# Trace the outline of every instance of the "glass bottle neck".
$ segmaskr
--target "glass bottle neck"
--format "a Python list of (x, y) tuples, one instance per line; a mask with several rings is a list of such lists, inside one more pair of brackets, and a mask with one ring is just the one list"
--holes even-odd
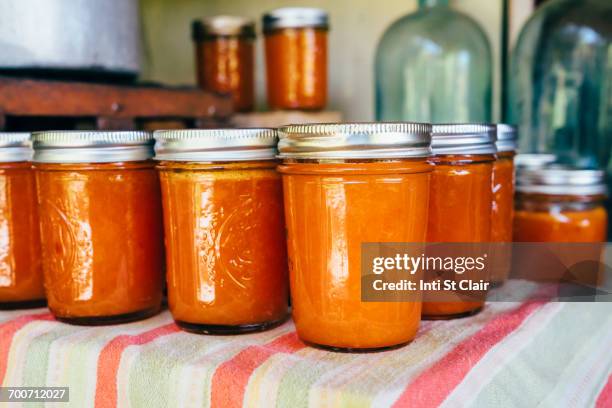
[(449, 6), (449, 0), (419, 0), (419, 8), (426, 8), (442, 6)]

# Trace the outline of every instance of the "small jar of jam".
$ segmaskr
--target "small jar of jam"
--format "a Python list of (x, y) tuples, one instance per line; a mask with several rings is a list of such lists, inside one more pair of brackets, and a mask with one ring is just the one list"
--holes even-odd
[(263, 20), (263, 28), (265, 36), (265, 43), (268, 105), (272, 109), (286, 109), (319, 110), (324, 108), (327, 102), (327, 33), (329, 26), (327, 13), (323, 10), (312, 8), (291, 7), (277, 9), (264, 15)]
[(496, 146), (497, 150), (496, 159), (493, 166), (493, 194), (491, 228), (491, 242), (496, 243), (494, 247), (493, 262), (490, 273), (490, 280), (495, 285), (500, 285), (508, 278), (511, 266), (511, 251), (514, 199), (514, 158), (517, 147), (517, 127), (505, 124), (496, 125), (497, 133)]
[(607, 213), (603, 204), (606, 194), (606, 185), (604, 179), (604, 172), (596, 170), (581, 170), (549, 165), (548, 167), (517, 169), (517, 196), (514, 220), (514, 241), (521, 242), (605, 242), (607, 231)]
[(196, 64), (198, 84), (202, 89), (219, 93), (231, 93), (235, 112), (251, 112), (254, 107), (254, 53), (255, 27), (253, 21), (241, 17), (231, 16), (216, 16), (194, 21), (192, 25), (192, 35), (195, 45)]
[(279, 153), (284, 162), (279, 168), (283, 176), (289, 262), (290, 286), (294, 320), (299, 337), (307, 343), (333, 349), (348, 350), (362, 350), (388, 348), (407, 343), (413, 339), (420, 323), (421, 301), (362, 302), (361, 269), (362, 243), (400, 242), (425, 243), (430, 175), (433, 168), (428, 162), (431, 125), (411, 123), (357, 123), (352, 124), (323, 124), (288, 126), (280, 129)]
[(10, 309), (43, 306), (45, 302), (42, 268), (40, 257), (40, 247), (38, 213), (34, 172), (31, 165), (32, 151), (29, 133), (0, 132), (0, 309)]
[[(429, 203), (429, 218), (427, 236), (427, 243), (445, 242), (464, 243), (489, 243), (491, 236), (491, 221), (493, 169), (496, 151), (496, 129), (494, 125), (474, 124), (442, 124), (432, 126), (432, 156), (431, 161), (435, 166), (432, 178)], [(446, 319), (471, 315), (483, 308), (484, 300), (465, 301), (457, 297), (457, 301), (436, 301), (425, 292), (424, 296), (423, 317), (429, 319)], [(444, 294), (444, 300), (452, 293)]]
[(44, 279), (49, 308), (58, 320), (76, 324), (93, 325), (119, 323), (141, 319), (157, 313), (161, 307), (163, 274), (163, 232), (159, 180), (152, 160), (153, 150), (153, 137), (149, 133), (137, 131), (113, 132), (89, 131), (53, 131), (33, 133), (35, 167), (38, 195)]
[(276, 156), (277, 131), (270, 129), (211, 129), (201, 130), (156, 131), (156, 157), (161, 181), (166, 237), (168, 296), (169, 308), (177, 324), (183, 329), (198, 333), (225, 334), (259, 331), (272, 327), (285, 320), (288, 314), (288, 292), (286, 246), (281, 177), (276, 171)]

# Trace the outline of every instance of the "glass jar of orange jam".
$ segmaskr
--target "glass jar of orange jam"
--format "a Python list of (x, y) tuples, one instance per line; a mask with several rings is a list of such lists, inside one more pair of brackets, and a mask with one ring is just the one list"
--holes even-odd
[(35, 178), (31, 163), (32, 151), (29, 133), (0, 132), (0, 309), (12, 309), (45, 305), (42, 268), (40, 258), (40, 246)]
[(517, 196), (514, 220), (514, 241), (521, 242), (605, 242), (607, 233), (607, 213), (603, 204), (606, 194), (606, 186), (603, 172), (596, 170), (582, 170), (551, 166), (539, 168), (517, 168)]
[(263, 28), (265, 36), (265, 43), (268, 104), (270, 109), (286, 109), (319, 110), (324, 108), (327, 102), (327, 32), (329, 28), (327, 13), (323, 10), (312, 8), (291, 7), (277, 9), (263, 16)]
[(217, 16), (194, 21), (192, 25), (192, 35), (195, 45), (196, 64), (198, 84), (204, 90), (221, 93), (231, 93), (235, 111), (242, 112), (252, 111), (254, 107), (254, 51), (255, 29), (253, 21), (241, 17), (231, 16)]
[(279, 168), (283, 178), (289, 261), (290, 286), (294, 320), (299, 337), (307, 343), (333, 349), (352, 350), (381, 349), (405, 344), (414, 338), (420, 322), (421, 302), (363, 302), (361, 295), (361, 245), (368, 242), (425, 242), (428, 193), (432, 167), (428, 162), (431, 125), (403, 123), (363, 124), (329, 124), (288, 126), (280, 130), (279, 152), (284, 162)]
[(35, 168), (38, 194), (44, 279), (49, 308), (56, 318), (69, 323), (90, 325), (120, 323), (148, 317), (159, 311), (162, 298), (163, 266), (163, 229), (159, 181), (153, 162), (153, 138), (148, 132), (57, 131), (33, 133)]
[(219, 334), (242, 333), (262, 330), (272, 327), (285, 320), (288, 314), (288, 295), (286, 245), (284, 226), (282, 186), (280, 175), (276, 171), (276, 156), (277, 133), (271, 129), (212, 129), (204, 130), (156, 131), (156, 157), (161, 180), (166, 236), (168, 293), (169, 308), (177, 324), (190, 332)]
[[(492, 125), (470, 124), (445, 124), (432, 126), (432, 162), (435, 166), (432, 178), (429, 205), (429, 218), (427, 234), (427, 242), (488, 243), (491, 237), (491, 222), (493, 167), (496, 151), (495, 143), (496, 137), (496, 128)], [(478, 300), (436, 301), (425, 293), (423, 307), (423, 317), (429, 319), (446, 319), (471, 315), (482, 309), (484, 301)], [(445, 294), (445, 298), (453, 294)]]
[(517, 147), (517, 131), (516, 127), (505, 124), (496, 125), (497, 133), (496, 145), (497, 151), (496, 159), (493, 165), (493, 194), (491, 228), (491, 242), (497, 243), (494, 247), (494, 261), (491, 266), (490, 279), (494, 285), (500, 285), (508, 278), (511, 266), (511, 251), (514, 199), (514, 158)]

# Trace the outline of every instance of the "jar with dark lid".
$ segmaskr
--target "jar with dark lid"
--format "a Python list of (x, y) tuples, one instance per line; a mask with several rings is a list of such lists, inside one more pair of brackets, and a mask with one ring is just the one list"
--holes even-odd
[(254, 53), (255, 25), (253, 21), (245, 18), (234, 16), (214, 16), (192, 22), (192, 37), (195, 44), (196, 66), (199, 86), (206, 90), (221, 93), (231, 93), (235, 111), (240, 112), (245, 112), (253, 110), (255, 101), (254, 90)]
[(291, 125), (280, 129), (279, 154), (283, 161), (279, 169), (282, 174), (287, 228), (290, 285), (293, 317), (299, 337), (306, 342), (329, 348), (347, 350), (379, 349), (407, 343), (415, 337), (420, 322), (421, 300), (406, 302), (362, 302), (361, 281), (361, 258), (362, 242), (425, 242), (430, 175), (433, 168), (428, 162), (431, 125), (414, 123), (348, 123), (331, 124)]
[[(491, 239), (491, 222), (493, 167), (496, 157), (496, 129), (495, 125), (479, 124), (441, 124), (432, 126), (432, 156), (431, 161), (434, 165), (429, 200), (429, 220), (427, 232), (427, 242), (486, 243)], [(446, 319), (468, 315), (478, 312), (484, 306), (484, 299), (471, 301), (458, 300), (454, 302), (436, 301), (426, 293), (424, 297), (423, 316), (429, 319)], [(484, 280), (489, 276), (482, 276)]]
[(33, 133), (35, 167), (38, 195), (44, 279), (49, 308), (57, 319), (71, 323), (91, 325), (108, 324), (137, 320), (157, 313), (161, 307), (163, 274), (163, 232), (159, 180), (152, 161), (153, 139), (150, 133), (138, 131), (49, 131)]
[(281, 177), (276, 170), (277, 131), (273, 129), (210, 129), (204, 130), (155, 131), (157, 167), (160, 173), (166, 234), (168, 293), (169, 308), (177, 324), (184, 329), (192, 332), (224, 334), (260, 331), (274, 326), (286, 319), (288, 312), (288, 294), (286, 244)]
[(329, 28), (329, 21), (327, 13), (321, 9), (298, 7), (289, 7), (274, 10), (264, 15), (263, 20), (263, 26), (265, 41), (268, 104), (271, 109), (288, 109), (319, 110), (324, 108), (327, 102), (327, 32)]
[(31, 161), (33, 151), (31, 146), (30, 133), (0, 132), (0, 298), (0, 309), (10, 309), (41, 306), (45, 304), (45, 300), (40, 252), (39, 225), (35, 179)]
[(494, 285), (498, 285), (504, 282), (509, 275), (511, 264), (511, 249), (514, 202), (514, 159), (517, 147), (517, 127), (505, 124), (496, 124), (497, 136), (496, 146), (497, 150), (496, 159), (493, 166), (493, 179), (492, 190), (493, 194), (491, 226), (491, 242), (497, 243), (491, 249), (496, 252), (492, 255), (493, 262), (491, 266), (490, 279)]
[(607, 213), (603, 203), (606, 197), (607, 189), (603, 171), (575, 169), (559, 166), (551, 166), (542, 168), (517, 168), (517, 196), (514, 220), (514, 240), (518, 242), (605, 242), (607, 233)]

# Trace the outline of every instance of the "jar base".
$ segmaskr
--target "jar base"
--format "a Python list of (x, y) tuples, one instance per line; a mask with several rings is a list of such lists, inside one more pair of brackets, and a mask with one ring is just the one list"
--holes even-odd
[(35, 300), (24, 301), (8, 302), (0, 302), (0, 310), (13, 310), (26, 309), (46, 307), (47, 303), (46, 299), (39, 299)]
[(58, 321), (74, 325), (85, 326), (99, 326), (121, 324), (145, 319), (153, 316), (160, 312), (160, 307), (156, 306), (151, 308), (135, 312), (109, 316), (98, 316), (76, 317), (55, 317)]
[(443, 315), (422, 315), (422, 320), (448, 320), (462, 318), (470, 317), (475, 315), (479, 313), (484, 309), (483, 305), (481, 307), (471, 310), (455, 314)]
[(288, 316), (286, 316), (281, 319), (274, 321), (261, 323), (240, 325), (225, 325), (203, 324), (191, 323), (178, 320), (174, 322), (182, 329), (188, 332), (197, 334), (220, 335), (229, 335), (253, 333), (267, 330), (279, 326), (287, 320)]
[(401, 343), (395, 345), (378, 347), (367, 348), (363, 348), (341, 347), (324, 345), (302, 340), (306, 344), (311, 347), (327, 351), (342, 353), (359, 353), (364, 354), (380, 352), (388, 351), (398, 349), (403, 347), (407, 345), (413, 341), (412, 338), (411, 340)]

